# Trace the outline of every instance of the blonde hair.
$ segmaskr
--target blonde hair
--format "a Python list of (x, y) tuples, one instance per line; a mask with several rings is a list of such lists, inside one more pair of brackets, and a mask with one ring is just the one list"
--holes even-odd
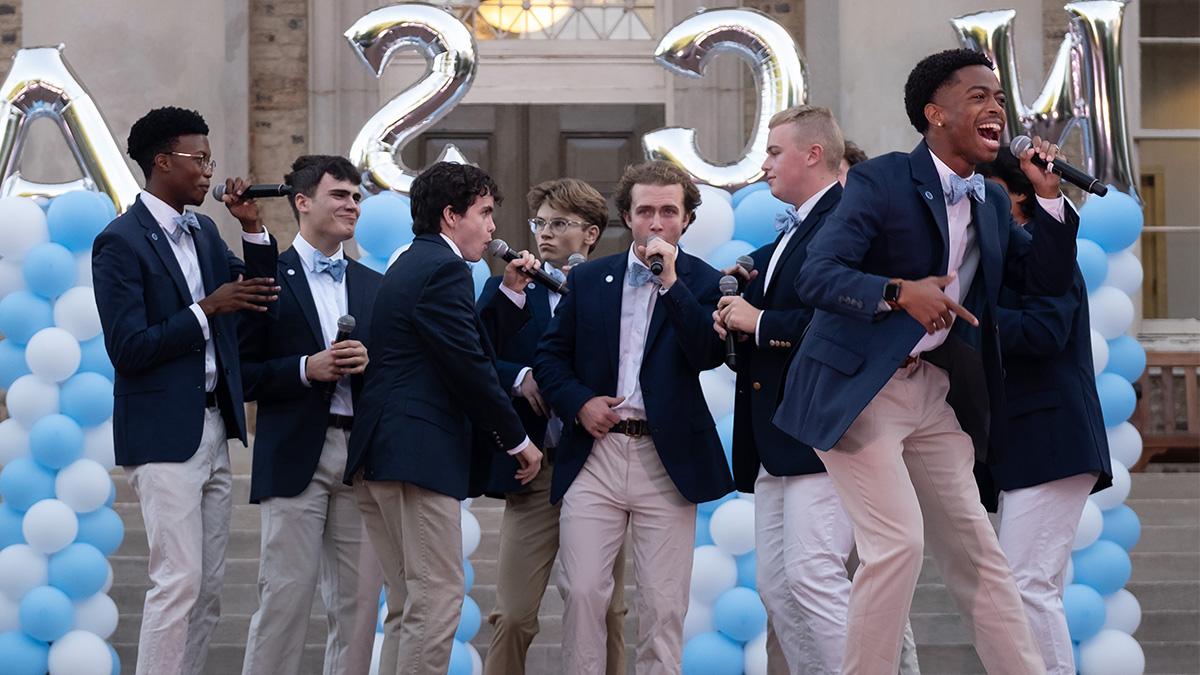
[[(583, 218), (586, 225), (598, 227), (597, 243), (605, 230), (609, 216), (607, 204), (603, 196), (591, 185), (581, 180), (572, 178), (561, 178), (540, 183), (532, 188), (527, 194), (527, 202), (531, 212), (536, 212), (544, 203), (561, 212), (575, 214)], [(589, 249), (589, 253), (596, 247), (594, 242)]]
[(845, 142), (841, 129), (829, 108), (807, 105), (792, 106), (776, 114), (769, 121), (770, 130), (787, 123), (794, 124), (798, 142), (801, 141), (816, 144), (822, 147), (826, 167), (834, 172), (838, 171), (845, 149)]

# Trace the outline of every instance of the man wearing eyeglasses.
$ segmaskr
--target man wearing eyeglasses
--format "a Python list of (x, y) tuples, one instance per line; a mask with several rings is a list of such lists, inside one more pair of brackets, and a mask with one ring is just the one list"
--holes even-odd
[(238, 347), (238, 313), (267, 311), (279, 290), (273, 278), (277, 257), (275, 241), (264, 231), (253, 201), (238, 199), (246, 184), (227, 180), (226, 206), (241, 223), (246, 262), (237, 259), (222, 240), (212, 219), (188, 209), (204, 203), (214, 168), (204, 119), (194, 111), (168, 107), (150, 111), (131, 127), (127, 151), (145, 173), (146, 187), (129, 211), (113, 220), (94, 242), (92, 263), (94, 288), (107, 351), (115, 367), (113, 429), (116, 464), (122, 465), (140, 503), (148, 538), (150, 588), (145, 597), (136, 670), (138, 675), (203, 673), (210, 638), (217, 623), (232, 502), (232, 482), (227, 437), (247, 441)]
[[(505, 499), (506, 505), (500, 533), (499, 575), (495, 608), (487, 620), (495, 627), (484, 666), (484, 675), (524, 673), (528, 647), (538, 631), (538, 612), (559, 547), (559, 506), (550, 503), (553, 453), (561, 434), (562, 422), (543, 400), (531, 368), (536, 348), (563, 296), (519, 272), (520, 258), (508, 267), (504, 275), (489, 278), (476, 305), (497, 351), (496, 367), (502, 383), (510, 384), (515, 407), (530, 438), (545, 441), (543, 471), (525, 487), (512, 478), (516, 468), (514, 460), (494, 460), (487, 494)], [(591, 255), (608, 222), (608, 211), (604, 198), (591, 186), (581, 180), (566, 178), (539, 183), (526, 196), (530, 210), (537, 215), (528, 220), (542, 263), (542, 270), (562, 280), (572, 254)], [(623, 593), (623, 553), (613, 568), (615, 589), (607, 616), (607, 672), (612, 675), (625, 671), (623, 624), (625, 612)], [(493, 317), (496, 312), (513, 311), (513, 304), (529, 318), (518, 332), (507, 336)]]

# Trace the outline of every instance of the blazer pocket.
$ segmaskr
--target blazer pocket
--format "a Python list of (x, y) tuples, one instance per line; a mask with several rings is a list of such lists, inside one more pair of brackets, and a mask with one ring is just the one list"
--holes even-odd
[(860, 369), (864, 360), (863, 356), (820, 333), (815, 333), (805, 338), (806, 355), (811, 358), (828, 366), (847, 376), (852, 376)]
[(409, 400), (405, 407), (405, 414), (431, 423), (449, 432), (456, 433), (462, 430), (463, 425), (459, 417), (451, 414), (431, 403), (419, 400)]
[(1013, 418), (1028, 414), (1035, 411), (1056, 408), (1062, 406), (1062, 398), (1060, 392), (1056, 390), (1043, 390), (1009, 399), (1007, 403), (1008, 417)]

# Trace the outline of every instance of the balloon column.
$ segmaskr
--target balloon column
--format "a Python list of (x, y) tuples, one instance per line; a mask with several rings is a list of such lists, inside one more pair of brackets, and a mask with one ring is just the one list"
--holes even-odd
[(0, 334), (0, 387), (6, 389), (9, 418), (0, 423), (0, 611), (0, 662), (10, 675), (108, 675), (121, 670), (116, 652), (106, 642), (118, 625), (118, 609), (108, 594), (114, 575), (106, 557), (114, 553), (125, 535), (121, 520), (111, 507), (116, 491), (108, 472), (113, 468), (113, 368), (105, 351), (90, 275), (91, 242), (115, 214), (112, 200), (99, 192), (67, 192), (51, 200), (45, 210), (30, 198), (0, 197)]
[(1145, 669), (1143, 650), (1132, 636), (1141, 621), (1141, 608), (1136, 598), (1124, 587), (1131, 575), (1130, 551), (1140, 538), (1140, 522), (1135, 512), (1123, 503), (1130, 492), (1130, 469), (1141, 456), (1142, 441), (1138, 431), (1127, 420), (1137, 405), (1132, 385), (1146, 368), (1146, 354), (1135, 338), (1127, 334), (1135, 312), (1130, 297), (1142, 283), (1142, 267), (1130, 248), (1142, 231), (1142, 208), (1134, 198), (1111, 185), (1107, 197), (1090, 197), (1080, 211), (1078, 262), (1088, 287), (1096, 386), (1108, 435), (1114, 477), (1112, 486), (1091, 496), (1081, 517), (1064, 595), (1064, 605), (1072, 639), (1077, 645), (1076, 666), (1082, 675), (1139, 675)]

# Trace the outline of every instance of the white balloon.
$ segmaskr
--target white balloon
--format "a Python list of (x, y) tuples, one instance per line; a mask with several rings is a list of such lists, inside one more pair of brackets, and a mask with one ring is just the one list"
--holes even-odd
[(744, 500), (754, 503), (755, 499), (755, 493), (740, 492), (740, 491), (736, 493), (738, 498)]
[(76, 537), (78, 530), (78, 520), (74, 511), (59, 499), (44, 499), (31, 506), (24, 516), (22, 523), (22, 530), (26, 540), (33, 549), (44, 554), (52, 554), (68, 546)]
[(115, 467), (114, 442), (112, 422), (111, 418), (95, 427), (84, 430), (84, 445), (83, 458), (90, 459), (98, 463), (109, 472)]
[(60, 393), (58, 385), (32, 374), (28, 374), (17, 379), (9, 389), (6, 401), (10, 417), (16, 419), (24, 428), (29, 429), (39, 418), (59, 412), (59, 397)]
[(754, 549), (755, 543), (755, 505), (748, 500), (734, 499), (722, 503), (711, 516), (710, 531), (714, 544), (724, 552), (732, 556), (742, 555)]
[(475, 516), (466, 507), (461, 509), (462, 516), (461, 520), (462, 554), (464, 559), (468, 558), (476, 551), (481, 539), (481, 531), (479, 523)]
[(387, 269), (400, 257), (400, 255), (404, 252), (411, 246), (411, 243), (407, 243), (397, 248), (392, 254), (389, 258), (387, 262)]
[(24, 290), (26, 287), (22, 270), (18, 262), (6, 259), (0, 260), (0, 299), (13, 292), (20, 290)]
[(1134, 595), (1127, 589), (1123, 588), (1110, 595), (1105, 597), (1106, 619), (1103, 628), (1118, 630), (1131, 636), (1140, 625), (1142, 614), (1140, 603)]
[(384, 638), (384, 634), (376, 632), (372, 650), (372, 657), (369, 670), (369, 675), (379, 675), (381, 654)]
[(78, 341), (82, 342), (98, 336), (102, 329), (93, 290), (89, 287), (78, 286), (67, 291), (55, 301), (53, 312), (55, 324), (69, 332)]
[(744, 648), (744, 671), (745, 675), (766, 675), (768, 671), (767, 666), (766, 631), (747, 643)]
[(76, 461), (60, 470), (55, 479), (55, 489), (57, 498), (78, 513), (87, 513), (95, 510), (104, 505), (112, 491), (112, 481), (107, 470), (100, 464), (93, 460), (84, 458)]
[(18, 630), (20, 626), (19, 617), (19, 602), (11, 599), (5, 593), (0, 593), (0, 634), (10, 631)]
[(79, 287), (86, 287), (91, 288), (93, 285), (93, 279), (91, 261), (91, 249), (81, 254), (77, 255), (77, 266), (76, 285)]
[(1063, 588), (1072, 584), (1074, 580), (1074, 573), (1073, 560), (1068, 556), (1064, 574)]
[(699, 601), (695, 598), (691, 598), (685, 616), (683, 628), (683, 639), (685, 643), (693, 637), (700, 634), (715, 631), (713, 620), (713, 613), (711, 605)]
[(1130, 423), (1126, 421), (1116, 426), (1106, 429), (1107, 439), (1111, 457), (1114, 463), (1119, 463), (1128, 469), (1138, 462), (1142, 454), (1143, 442), (1140, 432)]
[(704, 258), (731, 239), (734, 231), (734, 213), (731, 202), (731, 197), (725, 198), (720, 193), (729, 194), (722, 189), (707, 185), (699, 185), (702, 203), (696, 210), (696, 218), (680, 238), (678, 243), (682, 249), (693, 255)]
[(1112, 629), (1104, 629), (1088, 640), (1080, 644), (1080, 658), (1077, 666), (1081, 675), (1143, 675), (1145, 667), (1145, 659), (1144, 654), (1136, 639), (1125, 633)]
[(112, 659), (106, 642), (94, 633), (82, 630), (72, 630), (50, 645), (49, 658), (49, 675), (112, 675)]
[(702, 390), (711, 415), (716, 421), (734, 412), (735, 387), (734, 382), (730, 381), (720, 369), (701, 372), (699, 377)]
[(1128, 469), (1122, 464), (1115, 462), (1112, 466), (1113, 482), (1112, 486), (1091, 495), (1088, 500), (1093, 501), (1103, 512), (1122, 504), (1128, 496), (1131, 488), (1131, 479)]
[(1137, 257), (1133, 254), (1132, 249), (1126, 249), (1117, 253), (1108, 255), (1108, 273), (1102, 285), (1114, 287), (1128, 295), (1133, 295), (1140, 287), (1143, 281), (1143, 268)]
[(81, 350), (78, 340), (67, 330), (57, 327), (50, 327), (41, 330), (32, 337), (26, 347), (26, 362), (33, 374), (51, 382), (62, 382), (75, 374), (79, 367), (81, 359)]
[(1099, 538), (1103, 528), (1103, 519), (1101, 511), (1093, 501), (1086, 500), (1075, 534), (1073, 550), (1080, 550), (1089, 546)]
[(471, 643), (466, 643), (465, 646), (472, 662), (472, 675), (482, 675), (483, 664), (482, 659), (476, 648)]
[(1103, 286), (1089, 295), (1089, 311), (1091, 328), (1099, 333), (1107, 340), (1112, 340), (1126, 333), (1132, 322), (1134, 315), (1134, 308), (1129, 296), (1120, 290), (1111, 286)]
[(12, 544), (0, 550), (0, 590), (10, 601), (19, 602), (26, 593), (34, 588), (48, 584), (48, 558), (27, 544)]
[(108, 594), (111, 589), (114, 582), (114, 572), (110, 562), (106, 562), (107, 568), (106, 579), (100, 591), (102, 593)]
[(0, 421), (0, 468), (17, 458), (28, 456), (30, 452), (28, 431), (15, 419), (11, 418)]
[(733, 194), (727, 190), (706, 185), (701, 185), (700, 188), (711, 188), (702, 192), (702, 197), (715, 196), (720, 198), (732, 205)]
[(737, 566), (734, 558), (713, 545), (699, 546), (694, 550), (693, 565), (690, 587), (691, 599), (710, 605), (722, 594), (737, 584)]
[(1109, 357), (1109, 347), (1107, 341), (1095, 330), (1090, 330), (1093, 366), (1094, 367), (1093, 376), (1103, 372), (1107, 364)]
[(119, 611), (114, 601), (106, 594), (102, 592), (75, 603), (75, 629), (82, 630), (92, 633), (103, 639), (108, 639), (116, 629), (119, 618)]
[(14, 261), (21, 261), (29, 250), (35, 246), (49, 241), (49, 234), (45, 213), (36, 203), (28, 199), (17, 197), (1, 197), (0, 202), (0, 222), (4, 223), (0, 230), (0, 257)]

